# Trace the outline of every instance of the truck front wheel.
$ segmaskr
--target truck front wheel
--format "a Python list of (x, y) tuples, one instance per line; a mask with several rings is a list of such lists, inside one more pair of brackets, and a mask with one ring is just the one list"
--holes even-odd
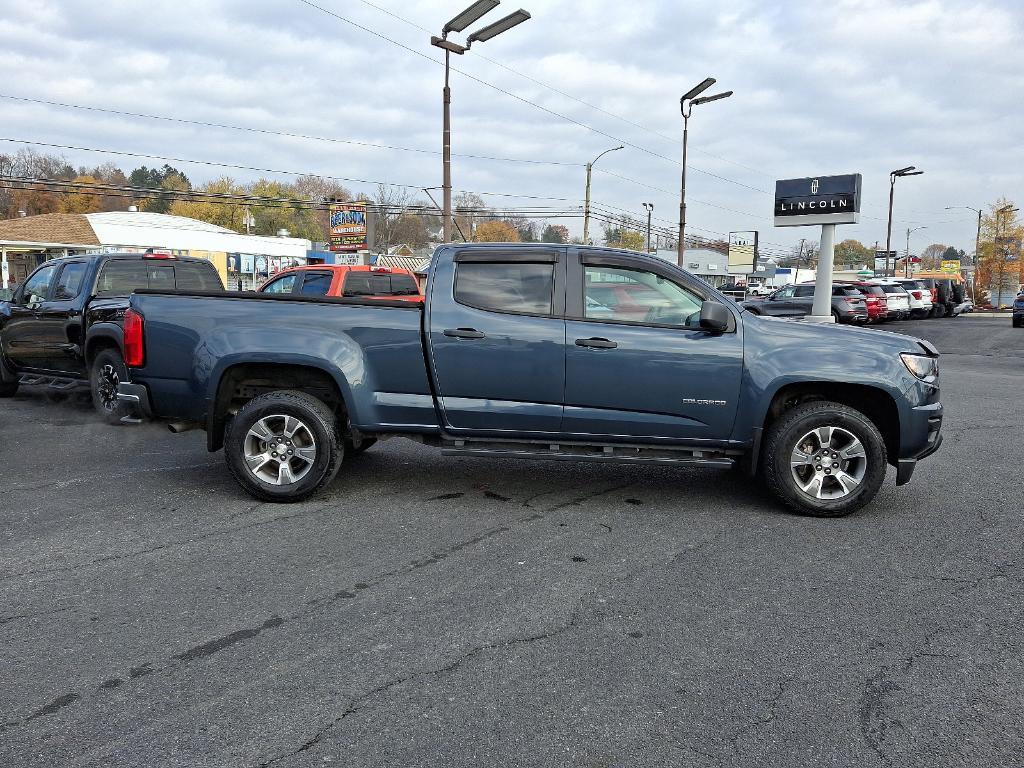
[(303, 392), (287, 390), (271, 392), (252, 399), (241, 408), (226, 428), (224, 444), (228, 467), (238, 483), (251, 495), (260, 500), (275, 502), (296, 502), (308, 498), (325, 486), (336, 476), (344, 456), (344, 445), (338, 435), (335, 414), (320, 400)]
[(864, 415), (851, 407), (828, 401), (812, 401), (786, 411), (768, 430), (762, 455), (762, 471), (769, 489), (782, 503), (798, 513), (821, 517), (839, 517), (852, 513), (872, 500), (883, 482), (887, 464), (885, 443), (876, 426)]

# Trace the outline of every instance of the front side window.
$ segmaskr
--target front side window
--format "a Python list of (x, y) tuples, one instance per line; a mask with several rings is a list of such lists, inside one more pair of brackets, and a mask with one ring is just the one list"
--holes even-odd
[(69, 300), (77, 297), (80, 291), (86, 270), (87, 265), (83, 262), (73, 262), (65, 265), (61, 272), (53, 291), (53, 300)]
[(32, 304), (45, 301), (48, 293), (49, 286), (55, 274), (58, 265), (54, 264), (45, 266), (40, 269), (31, 276), (26, 282), (23, 294), (23, 302), (27, 304)]
[(463, 262), (458, 264), (455, 282), (455, 299), (460, 303), (486, 310), (524, 314), (549, 315), (553, 312), (554, 264)]
[(597, 266), (584, 266), (584, 314), (587, 319), (645, 323), (686, 327), (699, 327), (699, 318), (702, 301), (700, 297), (672, 281), (652, 272), (615, 267)]
[(297, 278), (297, 274), (289, 274), (273, 281), (263, 288), (261, 292), (272, 294), (288, 294), (292, 293)]
[(782, 300), (787, 299), (792, 297), (794, 293), (794, 287), (788, 286), (781, 289), (774, 294), (771, 298), (774, 300)]

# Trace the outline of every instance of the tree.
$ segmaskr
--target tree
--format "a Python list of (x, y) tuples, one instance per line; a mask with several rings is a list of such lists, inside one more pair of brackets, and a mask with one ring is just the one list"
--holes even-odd
[(402, 213), (395, 221), (392, 228), (393, 244), (406, 244), (415, 249), (426, 246), (430, 241), (429, 219), (436, 218), (414, 213)]
[(638, 231), (626, 230), (621, 231), (619, 242), (615, 244), (615, 247), (636, 251), (643, 251), (645, 246), (645, 238), (644, 234)]
[(841, 265), (868, 264), (872, 264), (874, 255), (873, 251), (855, 239), (845, 239), (834, 247), (835, 263)]
[(406, 188), (379, 184), (374, 196), (372, 214), (375, 225), (375, 243), (370, 245), (377, 247), (378, 252), (386, 252), (389, 247), (398, 243), (394, 236), (394, 228), (397, 221), (405, 212), (410, 200), (410, 194)]
[[(103, 201), (100, 193), (89, 193), (82, 190), (72, 194), (66, 194), (59, 200), (58, 211), (64, 213), (82, 214), (103, 211)], [(74, 183), (89, 185), (94, 185), (98, 182), (93, 176), (84, 175), (75, 177)]]
[(480, 242), (519, 242), (520, 238), (517, 229), (507, 222), (499, 220), (491, 220), (479, 224), (475, 229), (474, 240)]
[(555, 224), (549, 224), (544, 229), (541, 235), (541, 242), (564, 244), (569, 242), (569, 232), (567, 226)]
[[(244, 231), (243, 218), (245, 206), (235, 202), (223, 202), (192, 200), (174, 200), (170, 206), (169, 213), (203, 221), (240, 232)], [(247, 190), (229, 177), (222, 177), (200, 186), (197, 191), (218, 194), (245, 194)]]
[(1021, 241), (1024, 236), (1024, 228), (1015, 210), (999, 213), (1002, 209), (1015, 207), (1008, 199), (1001, 198), (989, 207), (989, 213), (982, 216), (981, 237), (981, 252), (975, 275), (976, 285), (983, 290), (990, 290), (990, 301), (994, 304), (1005, 304), (1008, 299), (1012, 299), (1014, 291), (1024, 279), (1021, 254)]
[(473, 239), (474, 226), (481, 221), (490, 219), (489, 210), (481, 197), (472, 193), (464, 192), (455, 196), (453, 203), (453, 214), (458, 227), (453, 227), (453, 240), (462, 239), (459, 235), (459, 229), (469, 239)]
[[(302, 175), (296, 178), (293, 187), (295, 197), (306, 199), (318, 204), (326, 204), (329, 200), (348, 201), (353, 200), (351, 191), (335, 181), (314, 175)], [(325, 208), (311, 211), (318, 228), (316, 241), (325, 242), (329, 239), (329, 210)]]
[(937, 243), (929, 245), (922, 250), (920, 255), (921, 261), (921, 268), (925, 270), (935, 270), (939, 269), (943, 255), (947, 249), (946, 245)]

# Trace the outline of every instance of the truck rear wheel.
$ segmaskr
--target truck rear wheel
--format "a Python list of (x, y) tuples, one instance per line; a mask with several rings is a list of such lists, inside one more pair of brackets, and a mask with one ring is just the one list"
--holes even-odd
[(108, 423), (114, 425), (118, 425), (123, 414), (117, 396), (117, 389), (120, 382), (127, 380), (127, 371), (123, 360), (118, 350), (111, 348), (100, 350), (94, 359), (90, 371), (90, 388), (93, 405), (98, 414)]
[(827, 401), (815, 401), (795, 407), (785, 413), (768, 429), (761, 468), (769, 489), (783, 503), (791, 509), (802, 514), (820, 517), (840, 517), (851, 513), (869, 503), (877, 493), (885, 477), (887, 464), (884, 440), (875, 425), (859, 411), (838, 403)]
[(242, 407), (226, 428), (224, 444), (227, 464), (236, 481), (251, 495), (260, 500), (275, 502), (297, 502), (310, 497), (333, 480), (341, 465), (344, 454), (344, 443), (339, 439), (335, 414), (319, 399), (299, 391), (287, 390), (267, 393), (251, 400)]
[(7, 398), (15, 396), (18, 390), (18, 382), (0, 382), (0, 398)]

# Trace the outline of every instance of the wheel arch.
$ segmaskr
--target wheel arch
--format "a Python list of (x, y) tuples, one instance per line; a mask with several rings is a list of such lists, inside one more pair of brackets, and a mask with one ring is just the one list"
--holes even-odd
[(318, 366), (300, 363), (257, 363), (247, 362), (228, 366), (221, 374), (207, 414), (207, 434), (208, 450), (215, 451), (222, 447), (224, 428), (229, 418), (245, 403), (263, 393), (283, 389), (301, 391), (316, 397), (327, 405), (334, 413), (339, 424), (346, 427), (350, 404), (346, 401), (345, 390), (332, 373)]
[(111, 324), (103, 324), (90, 329), (87, 335), (84, 351), (84, 358), (86, 367), (91, 366), (96, 355), (103, 349), (114, 348), (123, 356), (123, 330), (118, 326)]
[(771, 398), (762, 425), (764, 433), (785, 412), (794, 406), (817, 400), (828, 400), (846, 405), (862, 413), (876, 426), (883, 438), (890, 463), (894, 463), (899, 456), (900, 440), (900, 418), (899, 409), (893, 396), (887, 390), (874, 386), (854, 383), (818, 381), (786, 384), (778, 389)]

